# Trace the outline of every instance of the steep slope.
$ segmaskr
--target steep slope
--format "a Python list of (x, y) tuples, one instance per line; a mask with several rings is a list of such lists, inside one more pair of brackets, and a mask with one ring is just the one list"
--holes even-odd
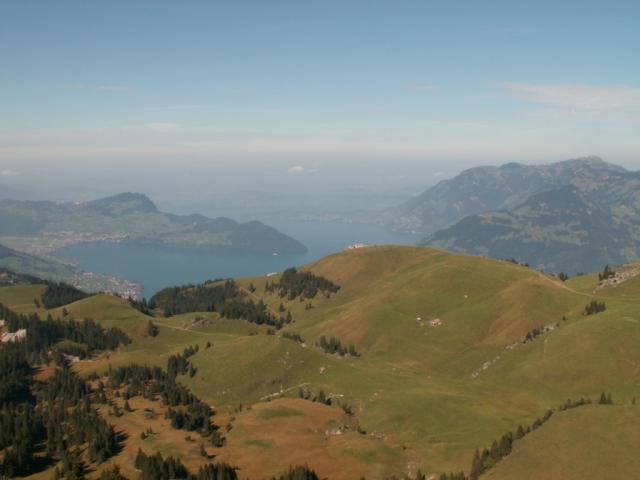
[(496, 167), (479, 167), (466, 170), (454, 178), (442, 181), (425, 192), (386, 214), (384, 218), (385, 223), (395, 230), (419, 232), (426, 235), (451, 225), (467, 216), (492, 210), (510, 209), (524, 202), (532, 195), (544, 190), (554, 189), (572, 183), (579, 185), (582, 189), (588, 189), (625, 176), (628, 172), (621, 167), (606, 163), (597, 157), (589, 157), (545, 165), (535, 166), (511, 163)]
[(439, 231), (425, 239), (423, 243), (460, 252), (489, 256), (495, 258), (513, 258), (530, 264), (535, 268), (553, 272), (563, 271), (572, 274), (582, 271), (593, 271), (601, 269), (605, 264), (616, 265), (640, 257), (640, 240), (636, 235), (637, 228), (628, 222), (617, 220), (613, 217), (610, 206), (603, 205), (603, 196), (583, 193), (576, 186), (567, 186), (562, 188), (543, 192), (535, 195), (519, 206), (510, 211), (498, 211), (469, 216), (451, 227)]
[(640, 470), (640, 457), (636, 454), (640, 446), (640, 406), (600, 406), (594, 405), (579, 408), (558, 414), (542, 427), (515, 444), (514, 452), (499, 463), (483, 477), (489, 480), (535, 480), (543, 478), (547, 480), (581, 480), (587, 478), (635, 478)]
[(211, 247), (228, 247), (267, 252), (299, 253), (307, 250), (303, 244), (260, 222), (239, 223), (227, 218), (212, 219), (199, 215), (179, 216), (160, 212), (149, 198), (142, 194), (124, 193), (115, 196), (83, 203), (24, 202), (9, 200), (0, 200), (0, 236), (12, 245), (40, 253), (76, 243), (96, 241), (147, 243), (167, 245)]
[[(459, 252), (501, 258), (511, 258), (554, 273), (562, 271), (572, 274), (600, 269), (606, 264), (619, 264), (640, 258), (640, 173), (627, 171), (596, 158), (586, 158), (539, 166), (528, 166), (513, 164), (468, 170), (453, 179), (441, 183), (407, 205), (408, 210), (397, 212), (397, 221), (430, 226), (423, 230), (431, 232), (420, 244), (449, 249)], [(418, 219), (420, 211), (426, 215), (423, 220)]]

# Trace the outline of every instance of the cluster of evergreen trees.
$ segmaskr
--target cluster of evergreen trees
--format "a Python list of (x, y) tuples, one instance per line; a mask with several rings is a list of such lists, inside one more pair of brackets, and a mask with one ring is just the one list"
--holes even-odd
[(611, 268), (607, 265), (606, 265), (603, 270), (603, 271), (598, 274), (599, 281), (602, 281), (610, 278), (615, 276), (616, 272)]
[[(80, 322), (69, 319), (55, 319), (49, 314), (44, 321), (36, 314), (27, 315), (17, 314), (0, 303), (0, 318), (4, 318), (9, 331), (13, 332), (20, 329), (27, 329), (26, 339), (22, 343), (26, 343), (27, 350), (32, 354), (36, 354), (64, 339), (86, 347), (65, 353), (81, 354), (79, 356), (94, 350), (114, 350), (120, 345), (130, 344), (130, 339), (120, 329), (113, 327), (107, 330), (93, 320), (87, 318)], [(66, 345), (62, 344), (57, 348), (64, 350)]]
[(317, 395), (313, 394), (310, 390), (300, 388), (298, 392), (298, 397), (302, 399), (320, 403), (327, 405), (332, 405), (332, 401), (331, 397), (327, 396), (321, 388)]
[(167, 363), (167, 372), (169, 376), (174, 378), (179, 374), (185, 374), (189, 373), (189, 377), (193, 377), (195, 375), (196, 371), (195, 367), (188, 361), (190, 357), (199, 351), (199, 345), (186, 347), (182, 354), (175, 354), (170, 356)]
[(307, 466), (302, 466), (290, 467), (288, 471), (273, 479), (274, 480), (319, 480), (319, 478), (315, 472)]
[(191, 431), (197, 431), (202, 437), (210, 440), (213, 445), (221, 447), (224, 443), (224, 438), (216, 425), (210, 420), (214, 413), (210, 407), (194, 395), (184, 386), (176, 381), (177, 375), (188, 372), (192, 367), (188, 361), (189, 357), (197, 351), (197, 347), (187, 347), (183, 354), (173, 355), (168, 360), (167, 372), (158, 367), (151, 367), (132, 364), (109, 370), (109, 385), (112, 389), (125, 387), (125, 399), (140, 395), (147, 399), (154, 400), (159, 396), (164, 404), (168, 407), (165, 417), (169, 419), (173, 428)]
[(209, 464), (201, 466), (197, 474), (190, 474), (186, 468), (178, 458), (170, 457), (164, 458), (159, 452), (153, 455), (147, 455), (141, 450), (139, 450), (135, 460), (135, 468), (141, 471), (140, 480), (170, 480), (174, 479), (197, 480), (237, 480), (237, 475), (234, 468), (224, 463), (214, 464)]
[[(114, 403), (107, 397), (105, 383), (98, 381), (94, 388), (70, 369), (58, 346), (62, 342), (83, 344), (88, 354), (98, 350), (115, 348), (131, 340), (119, 329), (105, 329), (89, 318), (81, 322), (49, 318), (42, 320), (36, 315), (19, 315), (0, 304), (0, 318), (6, 319), (8, 330), (27, 328), (28, 334), (24, 340), (0, 345), (0, 478), (11, 478), (33, 473), (53, 462), (59, 463), (54, 472), (53, 479), (85, 479), (90, 469), (86, 461), (95, 464), (103, 463), (121, 449), (120, 440), (113, 428), (97, 410), (96, 405)], [(209, 406), (190, 393), (188, 389), (176, 381), (178, 375), (190, 372), (193, 367), (188, 360), (200, 349), (197, 345), (185, 348), (182, 353), (170, 356), (166, 370), (156, 367), (130, 365), (109, 370), (107, 384), (120, 396), (123, 389), (125, 410), (129, 411), (128, 399), (138, 394), (154, 400), (159, 396), (168, 409), (166, 415), (175, 428), (197, 431), (217, 446), (222, 446), (224, 439), (210, 419), (214, 413)], [(141, 470), (141, 479), (183, 478), (193, 480), (216, 480), (237, 479), (235, 469), (225, 464), (209, 464), (201, 467), (197, 473), (189, 473), (178, 460), (155, 455), (147, 456), (141, 452), (136, 459), (136, 467)], [(306, 467), (296, 467), (279, 476), (277, 480), (317, 479), (315, 473)], [(34, 381), (35, 366), (53, 360), (56, 365), (52, 376), (45, 381)], [(102, 472), (101, 480), (126, 480), (117, 467)], [(98, 375), (92, 374), (90, 380), (99, 380)]]
[[(54, 471), (53, 480), (85, 480), (89, 469), (82, 459), (80, 450), (70, 450), (65, 452), (64, 451), (60, 465), (56, 467)], [(119, 473), (119, 469), (114, 469), (106, 472), (99, 478), (107, 480), (123, 480), (123, 477), (113, 476)]]
[[(165, 458), (159, 453), (151, 455), (147, 455), (141, 450), (139, 450), (135, 460), (135, 468), (141, 471), (140, 480), (170, 480), (174, 479), (195, 480), (237, 480), (237, 476), (236, 469), (225, 463), (209, 464), (200, 467), (199, 471), (195, 474), (191, 474), (178, 458), (170, 457)], [(319, 480), (315, 472), (306, 466), (290, 467), (288, 471), (272, 479), (274, 480)], [(127, 480), (121, 476), (112, 480)], [(102, 480), (111, 480), (111, 478), (107, 478)]]
[[(527, 332), (523, 341), (523, 343), (526, 343), (534, 340), (550, 329), (543, 327), (536, 327), (531, 330), (531, 331)], [(559, 325), (559, 321), (556, 325), (556, 328), (558, 328), (560, 324)]]
[(89, 296), (90, 295), (78, 289), (71, 285), (61, 282), (45, 281), (46, 288), (41, 298), (43, 306), (47, 309), (56, 308), (80, 300)]
[(128, 302), (130, 306), (144, 314), (149, 316), (153, 316), (154, 314), (155, 305), (151, 302), (147, 302), (147, 299), (143, 297), (140, 301), (129, 298)]
[(294, 267), (284, 270), (279, 282), (267, 282), (266, 287), (267, 292), (277, 291), (281, 298), (286, 296), (290, 301), (300, 296), (310, 299), (314, 298), (319, 291), (328, 296), (332, 293), (337, 293), (341, 287), (324, 277), (315, 275), (310, 272), (300, 272)]
[(200, 285), (190, 285), (173, 287), (162, 290), (152, 297), (149, 303), (153, 308), (162, 308), (165, 316), (194, 312), (217, 312), (223, 317), (233, 319), (243, 319), (252, 323), (270, 325), (280, 329), (284, 324), (292, 321), (290, 313), (287, 317), (283, 315), (278, 316), (269, 311), (265, 303), (261, 299), (257, 302), (247, 298), (247, 294), (241, 290), (233, 280), (227, 280), (217, 284), (210, 282)]
[(104, 419), (92, 405), (92, 390), (86, 382), (75, 375), (70, 369), (64, 367), (56, 369), (54, 375), (42, 392), (42, 397), (46, 405), (43, 419), (46, 430), (46, 452), (53, 458), (61, 458), (71, 445), (79, 446), (87, 444), (88, 459), (94, 463), (102, 463), (118, 451), (119, 447), (118, 439), (114, 430)]
[(332, 337), (328, 339), (324, 336), (321, 336), (317, 345), (321, 348), (327, 353), (334, 354), (338, 354), (341, 356), (348, 355), (346, 354), (356, 357), (360, 355), (356, 350), (353, 344), (351, 344), (347, 347), (343, 346), (339, 339)]
[[(9, 329), (28, 328), (26, 340), (0, 345), (0, 448), (2, 455), (0, 466), (0, 475), (9, 478), (30, 473), (39, 465), (48, 461), (68, 460), (65, 464), (72, 468), (80, 468), (66, 456), (83, 446), (90, 462), (101, 463), (118, 451), (118, 439), (113, 429), (98, 413), (92, 405), (94, 394), (88, 384), (74, 374), (58, 351), (56, 343), (60, 341), (80, 341), (85, 344), (88, 352), (108, 348), (116, 348), (126, 336), (119, 330), (108, 331), (100, 328), (92, 321), (79, 322), (54, 320), (50, 317), (42, 322), (37, 315), (25, 316), (18, 314), (0, 305), (0, 315), (6, 318)], [(51, 378), (44, 382), (34, 382), (35, 365), (50, 363), (53, 357), (57, 366)]]
[(527, 333), (523, 342), (524, 343), (526, 343), (533, 340), (542, 334), (545, 331), (540, 327), (536, 327)]
[(232, 280), (228, 280), (214, 285), (209, 282), (199, 285), (188, 285), (176, 286), (164, 289), (153, 295), (148, 303), (154, 308), (161, 308), (164, 312), (165, 316), (194, 312), (220, 311), (221, 308), (227, 300), (235, 298), (239, 295), (239, 290), (236, 283)]
[(582, 314), (586, 316), (590, 315), (595, 314), (602, 312), (606, 310), (606, 306), (605, 302), (599, 302), (595, 300), (593, 300), (588, 304), (586, 305), (584, 310)]

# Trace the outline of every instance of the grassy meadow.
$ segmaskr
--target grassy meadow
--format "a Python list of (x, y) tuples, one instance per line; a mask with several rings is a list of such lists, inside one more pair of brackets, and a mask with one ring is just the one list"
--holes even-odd
[[(147, 317), (116, 297), (98, 294), (65, 307), (72, 318), (92, 317), (104, 325), (121, 327), (134, 340), (124, 348), (74, 364), (74, 369), (84, 374), (134, 362), (165, 367), (168, 356), (196, 343), (200, 349), (190, 360), (197, 370), (193, 377), (182, 376), (179, 380), (216, 409), (215, 421), (226, 429), (227, 445), (215, 451), (216, 458), (238, 466), (240, 478), (269, 478), (294, 464), (309, 464), (322, 477), (343, 479), (414, 475), (417, 469), (436, 475), (446, 471), (468, 470), (474, 452), (521, 424), (528, 424), (569, 398), (598, 397), (601, 391), (612, 392), (615, 402), (628, 404), (640, 391), (640, 275), (614, 287), (596, 290), (598, 275), (584, 275), (565, 282), (510, 262), (458, 255), (430, 248), (383, 246), (351, 250), (332, 255), (303, 268), (341, 285), (339, 293), (304, 301), (284, 299), (264, 288), (278, 276), (237, 279), (255, 299), (262, 299), (276, 312), (282, 303), (295, 320), (278, 332), (240, 320), (221, 319), (216, 313), (193, 313), (169, 317)], [(583, 440), (567, 456), (579, 455), (579, 448), (598, 448), (601, 436), (580, 434), (583, 425), (600, 433), (607, 421), (632, 424), (639, 411), (630, 406), (590, 406), (562, 413), (516, 445), (515, 452), (487, 474), (487, 478), (563, 478), (536, 455), (558, 455), (545, 439), (563, 444), (571, 438)], [(200, 447), (185, 440), (186, 431), (167, 432), (157, 423), (158, 436), (145, 441), (150, 451), (161, 444), (163, 453), (179, 455), (191, 464), (207, 461), (196, 454)], [(0, 288), (0, 302), (23, 313), (37, 311), (33, 301), (44, 287), (35, 285)], [(135, 410), (116, 420), (129, 435), (124, 451), (111, 461), (129, 466), (144, 423)], [(315, 344), (324, 335), (354, 345), (360, 357), (328, 355)], [(317, 394), (321, 390), (333, 399), (331, 406), (297, 398), (300, 388)], [(607, 311), (584, 317), (583, 308), (592, 299), (606, 302)], [(528, 331), (548, 325), (551, 330), (523, 344)], [(156, 338), (146, 335), (149, 319), (160, 329)], [(300, 334), (303, 344), (282, 336), (283, 332)], [(345, 415), (340, 405), (350, 406), (355, 415)], [(60, 317), (62, 308), (50, 312)], [(439, 326), (429, 324), (438, 318)]]

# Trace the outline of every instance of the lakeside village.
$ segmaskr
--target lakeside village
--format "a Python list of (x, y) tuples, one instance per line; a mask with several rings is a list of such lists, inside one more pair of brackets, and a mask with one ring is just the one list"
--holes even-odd
[[(61, 280), (81, 290), (88, 292), (102, 292), (119, 296), (125, 299), (139, 300), (141, 296), (142, 288), (141, 284), (120, 277), (89, 272), (78, 271), (69, 276), (62, 278), (57, 278), (54, 280)], [(27, 275), (16, 274), (3, 268), (0, 268), (0, 286), (8, 286), (17, 284), (22, 282), (26, 278), (29, 282), (35, 278)]]
[(78, 289), (89, 292), (103, 292), (117, 295), (125, 299), (139, 300), (141, 297), (142, 285), (121, 277), (99, 274), (92, 272), (78, 272), (74, 277), (71, 284)]

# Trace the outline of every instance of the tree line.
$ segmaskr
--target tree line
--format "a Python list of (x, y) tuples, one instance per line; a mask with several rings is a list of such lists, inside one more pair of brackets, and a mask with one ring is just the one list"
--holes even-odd
[(324, 352), (332, 354), (337, 354), (341, 356), (348, 355), (346, 354), (356, 357), (361, 356), (356, 350), (354, 345), (350, 344), (348, 347), (343, 345), (340, 340), (334, 337), (330, 337), (328, 340), (323, 334), (320, 338), (317, 344)]
[(61, 340), (67, 340), (81, 346), (70, 351), (65, 351), (74, 346), (67, 344), (57, 345), (57, 350), (66, 353), (76, 354), (83, 358), (90, 352), (96, 350), (114, 350), (120, 345), (126, 345), (131, 341), (127, 335), (116, 327), (106, 329), (89, 317), (79, 322), (71, 319), (54, 319), (49, 313), (44, 321), (37, 314), (25, 315), (16, 313), (0, 303), (0, 318), (5, 318), (5, 325), (10, 332), (14, 332), (20, 329), (27, 329), (27, 337), (20, 343), (26, 343), (27, 350), (32, 354), (38, 354), (51, 345), (58, 344)]
[(300, 296), (309, 299), (313, 299), (319, 291), (328, 296), (339, 291), (340, 286), (336, 284), (324, 277), (316, 275), (310, 272), (301, 272), (292, 267), (285, 270), (281, 276), (279, 282), (267, 282), (266, 287), (266, 292), (272, 292), (277, 291), (280, 297), (287, 297), (290, 301)]
[(166, 371), (160, 368), (132, 364), (114, 369), (110, 368), (108, 372), (108, 386), (112, 389), (124, 389), (124, 396), (127, 400), (138, 395), (150, 400), (155, 400), (159, 397), (167, 409), (165, 416), (170, 422), (173, 428), (199, 432), (202, 437), (207, 439), (215, 446), (221, 447), (224, 443), (224, 438), (219, 429), (211, 420), (214, 413), (210, 406), (191, 393), (186, 387), (177, 381), (177, 375), (196, 371), (187, 359), (198, 351), (198, 346), (185, 348), (182, 354), (174, 354), (169, 357)]
[[(173, 479), (196, 480), (237, 480), (236, 468), (225, 463), (209, 464), (201, 466), (196, 474), (191, 474), (178, 457), (165, 457), (159, 452), (152, 455), (145, 454), (142, 450), (138, 450), (134, 464), (136, 469), (140, 470), (140, 480), (169, 480)], [(285, 472), (271, 480), (320, 480), (314, 471), (306, 466), (291, 467)], [(119, 473), (119, 469), (115, 467), (117, 477), (106, 476), (100, 480), (127, 480)]]
[(44, 281), (46, 288), (41, 297), (42, 305), (47, 309), (57, 308), (61, 306), (66, 305), (85, 298), (90, 295), (85, 292), (73, 286), (63, 282)]
[[(101, 463), (118, 451), (119, 441), (112, 427), (102, 418), (94, 407), (94, 393), (88, 384), (73, 373), (58, 348), (59, 341), (83, 341), (88, 354), (101, 349), (115, 349), (128, 337), (119, 330), (104, 330), (92, 321), (81, 322), (53, 320), (50, 316), (44, 322), (36, 315), (27, 316), (18, 314), (0, 304), (0, 316), (4, 316), (9, 329), (28, 328), (28, 334), (24, 340), (3, 344), (0, 348), (0, 449), (3, 453), (0, 465), (0, 476), (11, 477), (32, 473), (47, 462), (60, 461), (65, 465), (65, 458), (82, 449), (86, 449), (89, 462)], [(48, 380), (36, 382), (34, 376), (38, 366), (43, 364), (54, 364), (55, 368), (52, 376)]]
[[(525, 428), (521, 424), (515, 432), (507, 432), (498, 439), (493, 441), (490, 447), (480, 450), (476, 448), (471, 464), (469, 476), (465, 475), (464, 472), (443, 473), (438, 480), (476, 480), (482, 475), (492, 468), (503, 458), (511, 453), (514, 442), (524, 437), (544, 424), (553, 416), (555, 412), (560, 412), (575, 408), (593, 403), (590, 398), (581, 398), (578, 400), (568, 400), (556, 409), (547, 410), (543, 416), (538, 418), (530, 425)], [(599, 404), (613, 404), (610, 394), (601, 393)]]
[(167, 317), (179, 314), (194, 312), (217, 312), (223, 317), (233, 319), (242, 319), (252, 323), (269, 325), (280, 329), (284, 324), (292, 322), (291, 316), (276, 315), (270, 311), (262, 300), (255, 302), (246, 295), (232, 279), (214, 284), (210, 282), (199, 285), (190, 285), (171, 287), (160, 291), (151, 298), (148, 305), (152, 308), (161, 308)]

